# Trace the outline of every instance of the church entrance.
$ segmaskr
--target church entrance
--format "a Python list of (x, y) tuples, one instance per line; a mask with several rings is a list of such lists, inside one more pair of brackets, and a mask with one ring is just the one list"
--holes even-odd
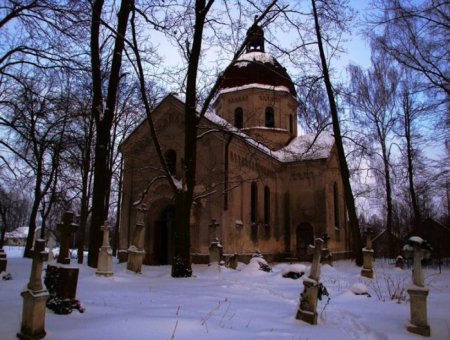
[(297, 226), (296, 232), (297, 250), (297, 257), (300, 258), (304, 258), (308, 257), (308, 252), (307, 254), (308, 247), (310, 244), (314, 244), (314, 234), (312, 225), (308, 223), (302, 223)]
[(159, 217), (155, 222), (154, 250), (155, 258), (157, 263), (161, 265), (165, 265), (169, 264), (172, 256), (172, 252), (171, 237), (172, 227), (175, 222), (175, 206), (169, 206), (164, 209), (161, 213)]

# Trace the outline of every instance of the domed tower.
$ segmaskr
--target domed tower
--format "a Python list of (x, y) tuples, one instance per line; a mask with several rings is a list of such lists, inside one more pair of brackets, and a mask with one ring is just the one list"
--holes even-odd
[(274, 151), (281, 148), (297, 135), (297, 123), (296, 116), (297, 106), (295, 86), (286, 71), (272, 55), (264, 51), (264, 33), (261, 27), (254, 23), (247, 32), (247, 44), (245, 52), (233, 63), (227, 67), (223, 74), (223, 80), (219, 88), (217, 98), (214, 105), (216, 113), (230, 123), (256, 140), (264, 144)]

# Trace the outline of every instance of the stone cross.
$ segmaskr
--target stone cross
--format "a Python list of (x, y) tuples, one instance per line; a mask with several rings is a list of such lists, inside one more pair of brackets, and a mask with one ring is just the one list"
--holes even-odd
[(70, 264), (69, 247), (70, 247), (71, 235), (77, 230), (78, 226), (77, 224), (73, 223), (74, 217), (74, 212), (66, 211), (63, 216), (63, 221), (57, 224), (57, 229), (60, 233), (60, 250), (57, 262), (63, 264)]
[(102, 247), (108, 247), (110, 246), (109, 239), (109, 233), (111, 229), (111, 227), (108, 220), (105, 220), (104, 224), (99, 228), (103, 231), (103, 240)]
[(144, 247), (144, 241), (143, 232), (145, 228), (144, 218), (146, 213), (148, 210), (147, 206), (143, 203), (137, 208), (136, 221), (135, 230), (133, 240), (133, 245), (137, 247), (139, 249), (143, 249)]
[(211, 224), (209, 225), (209, 229), (210, 227), (212, 237), (210, 237), (214, 240), (218, 238), (217, 233), (217, 229), (219, 228), (220, 224), (216, 222), (216, 219), (211, 219)]
[(33, 254), (32, 267), (29, 282), (27, 288), (34, 292), (38, 292), (43, 290), (42, 282), (41, 278), (42, 274), (43, 262), (47, 260), (49, 254), (45, 250), (45, 241), (41, 239), (36, 239), (34, 246)]
[(309, 244), (308, 250), (308, 254), (313, 254), (313, 258), (309, 277), (310, 278), (314, 280), (319, 281), (320, 277), (320, 263), (322, 247), (324, 242), (321, 238), (316, 238), (314, 246), (310, 245)]

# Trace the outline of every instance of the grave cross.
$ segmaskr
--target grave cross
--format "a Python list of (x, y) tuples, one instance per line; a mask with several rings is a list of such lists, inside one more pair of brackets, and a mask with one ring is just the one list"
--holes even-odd
[(33, 254), (32, 267), (29, 282), (27, 288), (34, 292), (42, 291), (43, 289), (41, 277), (42, 273), (43, 262), (48, 259), (48, 254), (45, 250), (45, 241), (42, 239), (36, 239), (34, 246)]
[(71, 234), (77, 230), (78, 226), (77, 224), (73, 223), (74, 217), (74, 213), (69, 211), (64, 213), (63, 217), (63, 221), (57, 224), (57, 229), (60, 234), (60, 250), (57, 262), (63, 264), (70, 264), (69, 247), (70, 246)]
[(217, 232), (217, 230), (220, 225), (220, 224), (216, 222), (216, 219), (212, 219), (211, 222), (211, 224), (209, 226), (212, 234), (212, 238), (213, 240), (218, 239)]
[(108, 220), (105, 220), (104, 225), (103, 224), (100, 228), (103, 232), (103, 242), (102, 247), (108, 247), (110, 246), (109, 241), (109, 233), (111, 229), (111, 227)]
[(136, 225), (144, 225), (144, 218), (146, 213), (148, 209), (146, 204), (144, 203), (141, 203), (137, 209), (136, 221)]
[(414, 247), (414, 261), (412, 275), (413, 284), (420, 287), (425, 287), (424, 278), (422, 267), (422, 260), (423, 258), (424, 260), (426, 251), (418, 247)]
[(316, 238), (314, 246), (310, 245), (309, 244), (308, 250), (308, 254), (313, 254), (313, 258), (309, 277), (310, 278), (314, 280), (319, 281), (320, 277), (320, 264), (321, 252), (324, 241), (320, 238)]

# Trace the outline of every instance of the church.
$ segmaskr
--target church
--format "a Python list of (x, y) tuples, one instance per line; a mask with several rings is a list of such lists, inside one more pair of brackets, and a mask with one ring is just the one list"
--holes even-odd
[[(261, 27), (254, 25), (248, 30), (246, 50), (223, 73), (223, 80), (215, 97), (212, 110), (201, 119), (198, 130), (196, 186), (190, 221), (191, 255), (193, 263), (208, 263), (209, 246), (217, 237), (222, 245), (224, 254), (238, 254), (244, 258), (258, 250), (269, 260), (278, 261), (289, 258), (306, 259), (309, 244), (326, 233), (329, 237), (328, 246), (336, 258), (348, 256), (350, 249), (350, 232), (347, 221), (342, 182), (333, 135), (325, 132), (316, 135), (298, 134), (297, 121), (297, 96), (294, 84), (284, 67), (269, 53), (265, 52), (264, 33)], [(123, 177), (119, 232), (120, 236), (119, 249), (125, 252), (131, 244), (137, 211), (137, 204), (144, 203), (147, 208), (145, 218), (144, 264), (159, 265), (169, 264), (171, 257), (171, 227), (176, 213), (172, 190), (163, 174), (147, 122), (143, 121), (123, 142), (120, 149), (123, 156)], [(174, 179), (182, 185), (182, 158), (184, 147), (184, 101), (176, 94), (168, 94), (158, 105), (151, 114), (166, 163)]]

